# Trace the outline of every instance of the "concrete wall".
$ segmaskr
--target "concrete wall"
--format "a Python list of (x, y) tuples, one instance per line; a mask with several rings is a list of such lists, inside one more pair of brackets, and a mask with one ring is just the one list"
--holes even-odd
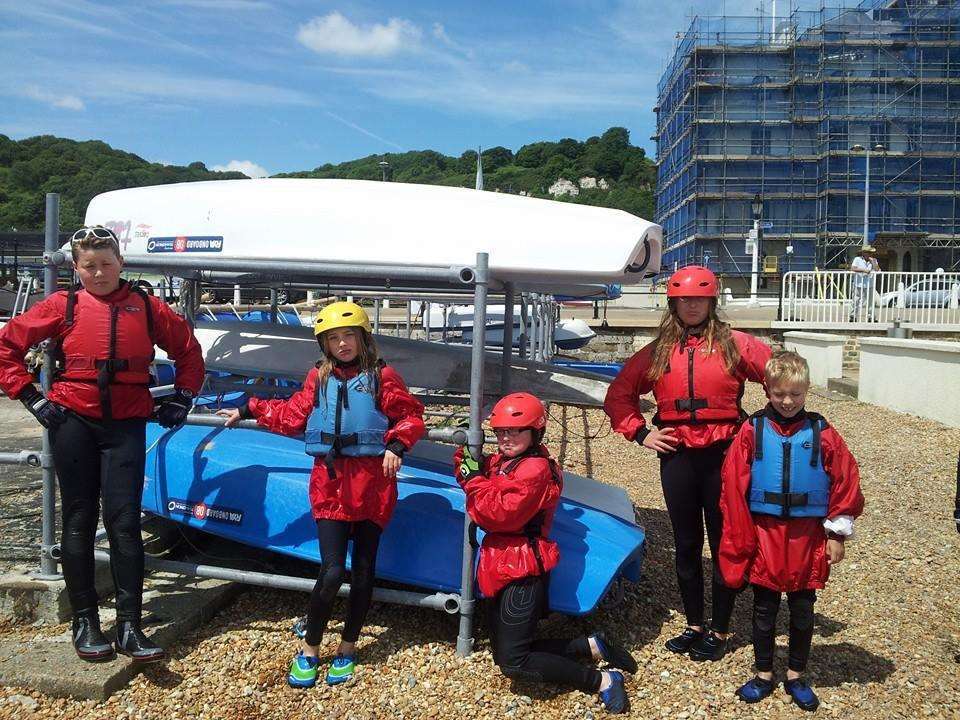
[(883, 338), (860, 338), (860, 353), (859, 400), (938, 421), (954, 427), (960, 427), (960, 342)]
[(813, 385), (826, 387), (830, 378), (838, 378), (843, 376), (845, 337), (841, 335), (796, 331), (789, 331), (784, 333), (784, 348), (796, 352), (807, 360), (810, 370), (810, 378)]

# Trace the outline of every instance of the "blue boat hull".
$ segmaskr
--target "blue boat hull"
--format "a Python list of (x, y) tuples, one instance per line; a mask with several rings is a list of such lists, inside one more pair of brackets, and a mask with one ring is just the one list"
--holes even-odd
[[(308, 485), (313, 459), (304, 453), (302, 440), (250, 430), (187, 426), (168, 432), (151, 423), (148, 427), (148, 452), (144, 485), (143, 510), (231, 540), (317, 563), (321, 560), (308, 500)], [(377, 561), (377, 577), (431, 590), (459, 592), (462, 557), (464, 496), (452, 477), (451, 448), (423, 442), (407, 456), (398, 481), (399, 499), (393, 518), (384, 532)], [(551, 573), (550, 605), (553, 610), (576, 616), (592, 612), (618, 577), (637, 581), (644, 552), (645, 533), (626, 516), (631, 506), (622, 491), (568, 474), (568, 483), (580, 500), (565, 496), (557, 512), (551, 536), (560, 546), (561, 562)]]

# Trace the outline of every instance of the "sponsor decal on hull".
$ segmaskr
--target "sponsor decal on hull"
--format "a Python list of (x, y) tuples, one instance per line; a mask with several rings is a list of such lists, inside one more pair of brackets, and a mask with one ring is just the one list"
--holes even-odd
[(197, 520), (222, 522), (234, 525), (242, 524), (243, 517), (243, 511), (207, 504), (202, 501), (196, 503), (179, 499), (170, 499), (167, 505), (168, 512), (172, 515), (180, 515), (184, 517), (192, 517)]
[(223, 236), (178, 236), (176, 237), (151, 237), (147, 242), (147, 253), (159, 253), (204, 252), (221, 252), (223, 248)]

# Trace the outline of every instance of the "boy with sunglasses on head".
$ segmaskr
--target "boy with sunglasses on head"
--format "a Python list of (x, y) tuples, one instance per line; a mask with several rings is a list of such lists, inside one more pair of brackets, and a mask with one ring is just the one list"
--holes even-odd
[[(175, 392), (162, 401), (157, 414), (160, 425), (170, 428), (182, 424), (202, 383), (205, 370), (200, 347), (188, 323), (161, 301), (120, 279), (123, 263), (116, 236), (107, 228), (96, 226), (77, 230), (72, 239), (72, 258), (83, 289), (56, 292), (0, 329), (0, 385), (9, 397), (19, 399), (49, 432), (59, 484), (62, 508), (62, 569), (73, 612), (73, 643), (78, 656), (87, 661), (110, 660), (117, 651), (142, 664), (161, 660), (165, 653), (140, 631), (144, 556), (140, 530), (140, 514), (145, 456), (145, 424), (154, 412), (154, 402), (148, 389), (155, 344), (164, 349), (175, 363)], [(111, 552), (111, 568), (116, 589), (117, 627), (116, 642), (111, 644), (101, 631), (94, 579), (94, 541), (101, 505)], [(31, 347), (53, 338), (55, 365), (51, 388), (46, 396), (36, 387), (23, 359)]]
[(721, 506), (723, 525), (719, 551), (719, 568), (725, 583), (734, 589), (751, 582), (754, 596), (753, 639), (757, 675), (737, 690), (738, 698), (747, 703), (759, 702), (774, 692), (773, 667), (777, 616), (782, 593), (786, 593), (790, 615), (789, 652), (784, 689), (802, 710), (815, 711), (820, 701), (803, 678), (812, 642), (816, 590), (824, 588), (832, 566), (844, 560), (846, 539), (853, 533), (853, 520), (863, 512), (864, 499), (860, 489), (858, 465), (840, 435), (821, 415), (804, 410), (810, 375), (806, 361), (795, 352), (783, 351), (773, 354), (765, 368), (765, 385), (770, 403), (740, 428), (722, 466)]
[[(537, 624), (548, 608), (549, 571), (559, 563), (559, 548), (548, 538), (562, 490), (562, 472), (542, 443), (546, 424), (546, 411), (539, 399), (527, 393), (513, 393), (496, 402), (489, 420), (500, 450), (493, 456), (474, 458), (467, 447), (459, 449), (454, 457), (458, 481), (466, 494), (466, 509), (474, 524), (485, 532), (479, 555), (477, 584), (486, 601), (486, 623), (496, 664), (508, 678), (572, 686), (590, 694), (597, 693), (609, 713), (623, 713), (630, 709), (621, 670), (636, 673), (637, 664), (630, 654), (600, 632), (570, 640), (535, 639)], [(612, 668), (603, 672), (578, 661), (582, 660), (607, 661)]]

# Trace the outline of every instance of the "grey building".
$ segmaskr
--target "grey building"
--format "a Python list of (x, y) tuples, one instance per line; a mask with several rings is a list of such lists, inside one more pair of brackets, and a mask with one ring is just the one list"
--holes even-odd
[(769, 271), (843, 267), (864, 241), (865, 189), (869, 188), (867, 239), (879, 248), (881, 265), (888, 270), (924, 270), (960, 268), (960, 2), (937, 0), (869, 0), (790, 12), (786, 17), (696, 17), (681, 38), (659, 84), (657, 111), (657, 220), (665, 229), (664, 269), (698, 262), (725, 273), (750, 273), (750, 261), (743, 240), (753, 221), (750, 204), (759, 194), (763, 203), (764, 237), (760, 252)]

